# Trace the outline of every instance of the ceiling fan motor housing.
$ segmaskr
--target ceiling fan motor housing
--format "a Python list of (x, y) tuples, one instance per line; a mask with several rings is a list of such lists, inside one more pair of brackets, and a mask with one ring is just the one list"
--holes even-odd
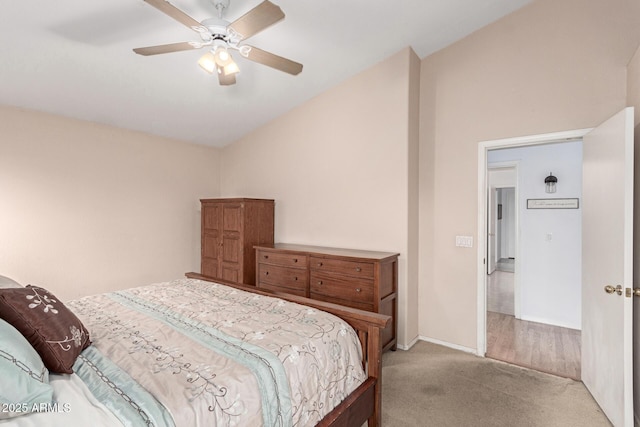
[(211, 40), (222, 40), (226, 43), (231, 44), (236, 44), (241, 41), (239, 37), (234, 37), (233, 32), (228, 29), (229, 22), (218, 18), (209, 18), (202, 21), (201, 23), (208, 31), (201, 31), (200, 34), (203, 41), (207, 42)]

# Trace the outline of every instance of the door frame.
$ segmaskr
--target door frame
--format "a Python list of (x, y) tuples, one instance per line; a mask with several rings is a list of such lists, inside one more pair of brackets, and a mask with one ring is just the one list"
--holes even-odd
[[(485, 358), (487, 345), (486, 330), (486, 278), (487, 238), (486, 227), (488, 214), (487, 209), (487, 191), (488, 175), (487, 154), (489, 150), (504, 148), (513, 148), (561, 142), (568, 142), (584, 137), (592, 128), (517, 137), (494, 140), (482, 141), (478, 143), (478, 197), (477, 234), (478, 238), (477, 253), (477, 342), (476, 354)], [(518, 256), (516, 252), (516, 262), (518, 262)]]

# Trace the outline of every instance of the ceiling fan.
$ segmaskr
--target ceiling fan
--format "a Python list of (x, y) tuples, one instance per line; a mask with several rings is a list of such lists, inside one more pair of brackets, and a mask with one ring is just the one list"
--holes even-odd
[(239, 68), (231, 56), (230, 50), (236, 50), (244, 57), (250, 60), (293, 75), (299, 74), (303, 68), (301, 64), (246, 44), (242, 44), (245, 40), (286, 17), (280, 7), (266, 0), (236, 20), (230, 23), (222, 18), (224, 9), (228, 7), (230, 0), (211, 0), (218, 13), (218, 17), (207, 18), (200, 23), (165, 0), (143, 0), (147, 3), (196, 32), (200, 35), (201, 41), (191, 41), (137, 48), (132, 50), (136, 53), (146, 56), (210, 47), (210, 50), (199, 59), (198, 64), (208, 72), (212, 74), (216, 71), (220, 85), (231, 85), (236, 83), (235, 74), (239, 72)]

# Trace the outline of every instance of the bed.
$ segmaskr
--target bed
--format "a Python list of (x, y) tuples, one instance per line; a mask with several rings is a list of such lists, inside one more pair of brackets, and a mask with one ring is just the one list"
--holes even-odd
[(369, 426), (380, 426), (380, 380), (381, 358), (380, 330), (388, 324), (390, 317), (284, 294), (273, 294), (236, 284), (213, 281), (194, 272), (183, 279), (88, 297), (63, 303), (45, 289), (37, 287), (0, 289), (0, 378), (19, 378), (19, 384), (0, 383), (0, 423), (19, 427), (65, 425), (120, 426), (359, 426), (368, 421)]

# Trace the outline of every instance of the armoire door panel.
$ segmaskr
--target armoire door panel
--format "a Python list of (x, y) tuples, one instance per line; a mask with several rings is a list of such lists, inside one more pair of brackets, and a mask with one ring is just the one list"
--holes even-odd
[(218, 258), (219, 248), (218, 239), (215, 234), (205, 233), (202, 237), (202, 257), (212, 260), (216, 260)]
[(222, 279), (228, 281), (235, 282), (239, 282), (239, 272), (238, 268), (230, 268), (226, 266), (223, 265), (222, 270)]
[(215, 204), (211, 204), (206, 206), (202, 209), (203, 221), (202, 225), (205, 230), (209, 229), (212, 230), (218, 230), (220, 227), (221, 216), (220, 215), (220, 205)]
[(225, 232), (230, 231), (240, 232), (242, 228), (242, 218), (241, 205), (232, 205), (228, 206), (223, 206), (223, 219), (222, 228)]
[(202, 274), (206, 276), (213, 277), (219, 277), (218, 272), (218, 261), (202, 260), (201, 265)]
[(222, 262), (229, 263), (239, 263), (242, 255), (242, 248), (240, 242), (238, 238), (230, 238), (225, 236), (223, 237), (222, 252)]

